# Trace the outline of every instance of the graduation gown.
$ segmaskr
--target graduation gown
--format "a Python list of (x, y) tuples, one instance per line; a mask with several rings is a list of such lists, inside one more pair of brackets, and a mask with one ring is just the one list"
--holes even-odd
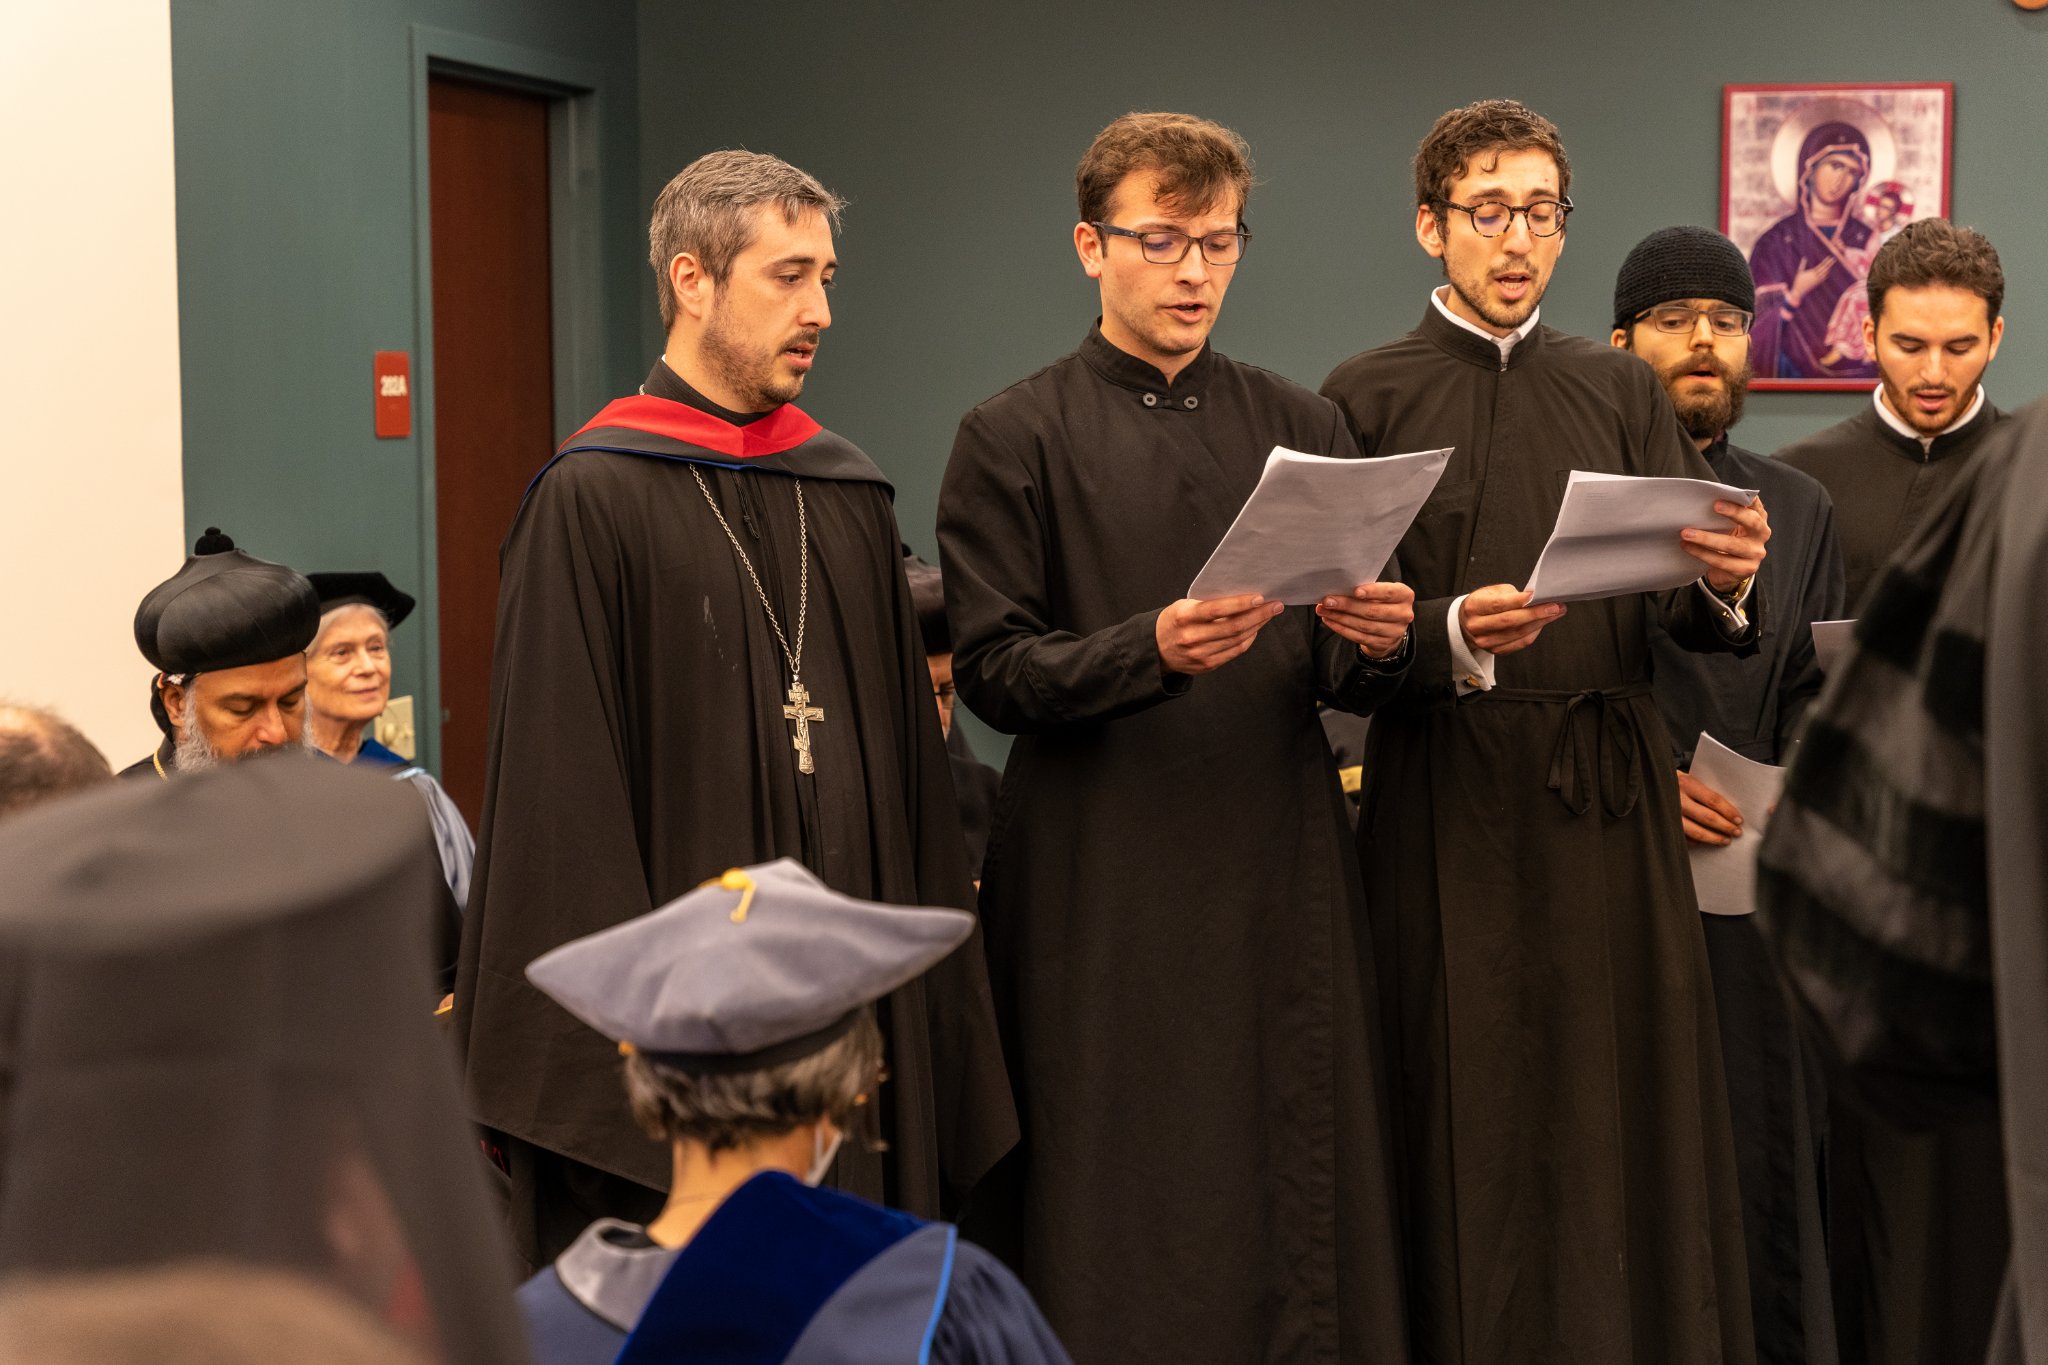
[(781, 1172), (757, 1175), (733, 1192), (681, 1250), (657, 1247), (639, 1227), (611, 1220), (596, 1224), (517, 1294), (540, 1365), (829, 1365), (895, 1361), (953, 1365), (1067, 1365), (1067, 1356), (1023, 1288), (1000, 1263), (945, 1224), (930, 1223), (830, 1190), (813, 1190)]
[(1810, 437), (1781, 448), (1774, 458), (1820, 481), (1835, 505), (1835, 523), (1846, 575), (1846, 606), (1856, 614), (1883, 565), (1923, 524), (1966, 467), (1987, 433), (2007, 418), (1986, 400), (1976, 416), (1960, 429), (1935, 438), (1930, 448), (1892, 428), (1877, 412), (1874, 405)]
[[(1834, 1365), (1837, 1355), (1827, 1262), (1821, 1159), (1828, 1105), (1819, 1062), (1808, 1050), (1781, 981), (1752, 916), (1702, 915), (1735, 1140), (1758, 1365)], [(1718, 481), (1761, 491), (1774, 533), (1752, 592), (1765, 598), (1759, 649), (1749, 656), (1685, 651), (1657, 624), (1651, 626), (1655, 697), (1671, 731), (1677, 767), (1687, 766), (1701, 731), (1756, 762), (1787, 763), (1802, 719), (1822, 685), (1809, 623), (1842, 617), (1843, 575), (1828, 495), (1812, 477), (1734, 445), (1722, 437), (1703, 451)]]
[(1016, 1264), (1062, 1338), (1082, 1363), (1399, 1361), (1405, 1357), (1382, 1129), (1369, 952), (1334, 762), (1315, 715), (1317, 699), (1362, 712), (1395, 690), (1400, 665), (1382, 671), (1301, 607), (1272, 620), (1245, 655), (1204, 677), (1163, 674), (1154, 637), (1157, 612), (1181, 597), (1257, 482), (1271, 446), (1350, 456), (1354, 449), (1334, 407), (1281, 377), (1204, 350), (1172, 383), (1092, 331), (1075, 352), (975, 408), (962, 421), (940, 495), (939, 527), (959, 698), (986, 722), (1018, 737), (1006, 765), (982, 886), (982, 907), (1024, 1134), (1015, 1165)]
[[(2003, 1139), (1996, 1113), (1967, 1116), (1935, 1130), (1915, 1131), (1836, 1095), (1831, 1109), (1828, 1188), (1832, 1275), (1844, 1359), (1891, 1365), (1928, 1360), (1930, 1350), (1958, 1360), (1980, 1358), (1991, 1331), (1998, 1281), (2009, 1243)], [(1873, 407), (1779, 452), (1778, 459), (1815, 477), (1828, 488), (1836, 505), (1851, 609), (1861, 616), (1888, 560), (1928, 524), (1971, 469), (1986, 437), (2010, 420), (1987, 400), (1973, 419), (1924, 448), (1886, 423)]]
[(1701, 1365), (1752, 1360), (1740, 1208), (1707, 965), (1679, 820), (1669, 737), (1649, 691), (1651, 622), (1687, 648), (1752, 650), (1764, 604), (1752, 596), (1748, 633), (1732, 642), (1701, 587), (1573, 604), (1531, 648), (1499, 658), (1493, 691), (1455, 694), (1446, 616), (1452, 599), (1481, 585), (1525, 581), (1553, 525), (1571, 469), (1708, 479), (1712, 471), (1682, 433), (1652, 371), (1631, 355), (1537, 325), (1503, 361), (1495, 344), (1455, 326), (1431, 304), (1416, 331), (1341, 364), (1326, 383), (1370, 455), (1455, 446), (1443, 477), (1402, 542), (1399, 559), (1417, 594), (1416, 658), (1400, 697), (1373, 718), (1359, 837), (1391, 1051), (1417, 1359), (1437, 1365)]
[[(744, 428), (678, 401), (690, 391), (658, 364), (644, 396), (614, 404), (571, 440), (534, 481), (504, 544), (482, 832), (463, 931), (455, 1010), (475, 1119), (511, 1138), (658, 1192), (669, 1184), (668, 1151), (639, 1132), (626, 1112), (616, 1049), (526, 982), (525, 965), (552, 947), (647, 912), (730, 867), (794, 856), (836, 890), (875, 901), (972, 906), (946, 754), (901, 559), (889, 485), (864, 453), (788, 406)], [(886, 1156), (849, 1141), (832, 1176), (845, 1187), (928, 1216), (973, 1184), (1013, 1141), (1015, 1132), (978, 938), (880, 1004), (890, 1075), (881, 1106)], [(801, 676), (823, 717), (809, 726), (816, 773), (800, 774), (785, 705), (790, 675), (753, 584), (689, 471), (697, 468), (747, 552), (793, 645), (800, 616), (798, 478), (809, 528), (809, 585)], [(513, 1214), (531, 1264), (561, 1248), (540, 1246)]]
[[(2048, 410), (2029, 409), (1990, 437), (1954, 489), (1886, 567), (1815, 715), (1760, 853), (1758, 914), (1803, 1002), (1841, 1061), (1844, 1086), (1901, 1130), (1954, 1129), (2005, 1107), (2014, 1221), (2012, 1268), (1996, 1330), (1992, 1327), (2005, 1244), (2002, 1207), (1984, 1208), (1982, 1180), (1950, 1187), (1976, 1207), (1936, 1209), (1940, 1242), (1922, 1244), (1930, 1188), (1905, 1166), (1837, 1257), (1855, 1255), (1873, 1243), (1891, 1252), (1881, 1270), (1913, 1270), (1868, 1285), (1882, 1311), (1866, 1319), (1844, 1302), (1843, 1358), (1869, 1362), (2048, 1361), (2048, 1314), (2044, 1314), (2042, 1102), (2038, 1076), (2046, 953), (2042, 931), (2042, 736), (2037, 678), (2044, 515), (2027, 479), (2043, 452)], [(1991, 1159), (1954, 1145), (1938, 1149), (1952, 1161)], [(1864, 1240), (1869, 1233), (1898, 1235), (1896, 1245)]]
[[(1986, 806), (1990, 944), (2012, 1229), (2012, 1253), (1999, 1329), (1994, 1332), (1989, 1357), (1993, 1365), (2048, 1365), (2048, 1088), (2040, 1085), (2048, 1039), (2048, 841), (2048, 721), (2044, 721), (2039, 679), (2048, 671), (2048, 633), (2041, 629), (2040, 585), (2048, 579), (2048, 501), (2033, 495), (2003, 499), (1999, 532), (1999, 563), (1991, 594), (1985, 670)], [(2020, 479), (2035, 479), (2048, 455), (2048, 406), (2036, 401), (2017, 414), (2011, 438)]]

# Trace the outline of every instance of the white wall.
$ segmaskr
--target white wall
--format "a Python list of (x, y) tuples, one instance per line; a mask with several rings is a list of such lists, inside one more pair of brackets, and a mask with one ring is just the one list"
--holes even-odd
[(183, 526), (169, 0), (0, 0), (0, 308), (0, 697), (54, 706), (98, 744), (117, 768), (147, 753), (159, 737), (145, 707), (150, 669), (133, 642), (132, 617), (142, 596), (183, 562)]

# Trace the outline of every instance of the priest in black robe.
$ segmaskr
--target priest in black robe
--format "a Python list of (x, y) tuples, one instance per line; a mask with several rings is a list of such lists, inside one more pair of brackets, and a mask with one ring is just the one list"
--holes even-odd
[[(886, 480), (864, 453), (793, 406), (830, 316), (826, 301), (838, 200), (808, 175), (766, 155), (720, 151), (692, 163), (658, 198), (650, 237), (670, 341), (640, 395), (611, 403), (535, 477), (504, 546), (492, 695), (490, 756), (476, 870), (464, 930), (455, 1006), (470, 1100), (510, 1175), (513, 1230), (529, 1266), (544, 1265), (597, 1216), (652, 1217), (670, 1174), (617, 1105), (618, 1059), (610, 1043), (573, 1019), (524, 980), (526, 962), (565, 941), (642, 914), (731, 866), (793, 856), (839, 892), (890, 903), (971, 906), (971, 885)], [(838, 1187), (932, 1218), (961, 1197), (1016, 1137), (978, 937), (880, 1004), (890, 1078), (878, 1107), (886, 1154), (847, 1150), (831, 1176)]]
[(2004, 279), (1996, 251), (1983, 235), (1940, 218), (1910, 223), (1880, 249), (1870, 269), (1866, 343), (1878, 362), (1879, 378), (1869, 408), (1810, 437), (1779, 449), (1776, 458), (1822, 482), (1835, 502), (1845, 569), (1848, 608), (1856, 612), (1883, 565), (1929, 517), (2003, 414), (1990, 402), (1981, 381), (2002, 340)]
[(1018, 738), (1005, 770), (981, 902), (1024, 1136), (1005, 1183), (1015, 1205), (975, 1208), (969, 1235), (1010, 1218), (1008, 1253), (1080, 1365), (1405, 1360), (1397, 1244), (1386, 1167), (1371, 960), (1335, 764), (1316, 717), (1316, 701), (1367, 712), (1397, 688), (1409, 651), (1410, 593), (1398, 584), (1357, 585), (1350, 597), (1292, 610), (1250, 598), (1184, 601), (1188, 587), (1254, 487), (1272, 446), (1341, 457), (1356, 454), (1334, 406), (1272, 373), (1218, 355), (1206, 340), (1240, 255), (1248, 153), (1234, 132), (1183, 114), (1130, 114), (1106, 128), (1081, 162), (1076, 245), (1085, 273), (1100, 282), (1101, 318), (1075, 351), (976, 407), (962, 420), (942, 488), (938, 522), (960, 698), (981, 718)]
[(1673, 591), (1545, 607), (1510, 585), (1526, 580), (1551, 530), (1571, 471), (1709, 479), (1713, 470), (1685, 438), (1653, 372), (1621, 351), (1541, 326), (1536, 309), (1563, 246), (1569, 169), (1555, 125), (1512, 101), (1483, 101), (1441, 117), (1416, 154), (1416, 235), (1447, 273), (1414, 332), (1342, 363), (1326, 383), (1370, 455), (1455, 446), (1451, 461), (1398, 551), (1417, 595), (1414, 660), (1400, 698), (1374, 715), (1359, 839), (1389, 1035), (1417, 1359), (1437, 1365), (1744, 1365), (1753, 1358), (1739, 1199), (1708, 969), (1680, 825), (1670, 738), (1650, 690), (1652, 623), (1686, 649), (1754, 652), (1764, 603), (1748, 591), (1769, 527), (1762, 508), (1716, 504), (1728, 521), (1684, 533), (1703, 578)]
[(164, 737), (154, 752), (120, 771), (123, 778), (165, 781), (178, 772), (194, 772), (305, 741), (307, 670), (304, 651), (315, 637), (321, 616), (317, 592), (307, 578), (291, 568), (251, 556), (217, 528), (208, 527), (178, 572), (149, 592), (138, 607), (133, 628), (139, 650), (157, 671), (150, 682), (150, 711)]
[[(1869, 409), (1778, 453), (1783, 463), (1812, 475), (1828, 488), (1837, 508), (1851, 613), (1866, 615), (1887, 562), (1949, 503), (1986, 441), (2007, 419), (1987, 397), (1981, 380), (2002, 339), (2004, 279), (1996, 250), (1981, 234), (1938, 218), (1909, 224), (1881, 248), (1871, 267), (1866, 338), (1881, 375)], [(1913, 1131), (1839, 1097), (1832, 1116), (1829, 1197), (1833, 1271), (1844, 1358), (1886, 1365), (1937, 1358), (1978, 1359), (1990, 1335), (1998, 1276), (2008, 1241), (2002, 1136), (1996, 1113), (1979, 1114), (1933, 1131)]]
[[(1657, 624), (1650, 629), (1656, 700), (1669, 728), (1677, 765), (1683, 828), (1690, 843), (1720, 847), (1745, 836), (1765, 811), (1745, 810), (1686, 771), (1703, 732), (1748, 759), (1785, 764), (1822, 680), (1809, 625), (1842, 616), (1843, 577), (1828, 495), (1812, 477), (1731, 443), (1728, 433), (1742, 415), (1751, 371), (1749, 330), (1757, 303), (1748, 264), (1732, 241), (1711, 229), (1681, 225), (1650, 234), (1629, 253), (1617, 275), (1611, 341), (1652, 366), (1687, 434), (1723, 484), (1758, 489), (1771, 510), (1772, 540), (1753, 592), (1766, 602), (1761, 646), (1749, 655), (1685, 651)], [(1714, 913), (1700, 918), (1711, 971), (1734, 1137), (1759, 1365), (1834, 1365), (1838, 1358), (1826, 1250), (1823, 1159), (1827, 1107), (1825, 1084), (1752, 916)]]

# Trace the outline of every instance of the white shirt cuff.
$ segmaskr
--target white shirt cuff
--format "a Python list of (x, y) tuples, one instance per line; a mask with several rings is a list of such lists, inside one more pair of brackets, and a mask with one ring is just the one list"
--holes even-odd
[(1752, 575), (1739, 596), (1732, 605), (1715, 592), (1703, 577), (1695, 582), (1724, 622), (1732, 626), (1734, 635), (1748, 631), (1749, 623), (1745, 608), (1754, 590), (1756, 577)]
[(1453, 678), (1458, 696), (1462, 696), (1474, 691), (1490, 690), (1495, 684), (1495, 656), (1490, 652), (1468, 646), (1460, 622), (1460, 615), (1465, 596), (1460, 596), (1451, 603), (1447, 619)]

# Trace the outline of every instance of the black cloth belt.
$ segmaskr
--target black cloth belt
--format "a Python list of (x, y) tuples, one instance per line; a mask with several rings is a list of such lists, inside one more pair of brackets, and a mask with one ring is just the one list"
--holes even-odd
[(1483, 698), (1484, 703), (1536, 703), (1563, 706), (1546, 784), (1574, 815), (1583, 816), (1590, 810), (1596, 785), (1607, 816), (1620, 820), (1633, 812), (1644, 789), (1639, 754), (1628, 709), (1615, 704), (1652, 695), (1648, 680), (1608, 689), (1592, 689), (1576, 692), (1498, 688), (1464, 699), (1469, 703)]

